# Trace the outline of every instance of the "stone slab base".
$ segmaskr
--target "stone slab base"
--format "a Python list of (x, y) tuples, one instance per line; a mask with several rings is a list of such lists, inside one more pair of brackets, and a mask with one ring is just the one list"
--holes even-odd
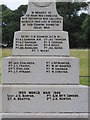
[(3, 68), (2, 69), (2, 84), (79, 84), (79, 60), (78, 58), (68, 57), (25, 57), (17, 56), (19, 57), (14, 56), (12, 57), (3, 58), (2, 63)]
[(88, 113), (88, 88), (87, 86), (77, 85), (4, 85), (2, 89), (3, 94), (2, 95), (3, 102), (2, 103), (2, 112), (5, 113), (40, 113), (75, 113)]
[[(2, 119), (3, 118), (88, 118), (89, 114), (87, 113), (2, 113), (1, 117), (2, 115)], [(41, 120), (42, 119), (40, 119), (40, 120)]]

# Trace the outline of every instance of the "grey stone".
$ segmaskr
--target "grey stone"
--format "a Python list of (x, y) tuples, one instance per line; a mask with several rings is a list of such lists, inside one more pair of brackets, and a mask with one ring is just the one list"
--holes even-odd
[(51, 56), (55, 55), (53, 56), (68, 56), (68, 57), (70, 56), (69, 51), (68, 33), (63, 31), (17, 31), (19, 32), (15, 32), (14, 39), (13, 54), (14, 55), (26, 55), (24, 56), (28, 55), (30, 56), (37, 55), (41, 55), (45, 56), (46, 55)]
[(26, 13), (22, 18), (21, 16), (21, 31), (29, 31), (27, 30), (31, 31), (36, 30), (42, 30), (40, 31), (44, 30), (44, 31), (46, 30), (51, 31), (49, 30), (54, 31), (52, 30), (56, 31), (59, 30), (63, 30), (63, 18), (57, 13), (56, 6), (55, 2), (52, 2), (49, 6), (41, 7), (40, 7), (36, 5), (31, 2), (29, 2), (28, 7), (28, 9)]
[(2, 113), (0, 113), (0, 120), (2, 120)]
[(9, 85), (10, 86), (6, 85), (8, 86), (3, 86), (3, 91), (2, 100), (3, 98), (2, 111), (5, 113), (40, 113), (64, 113), (88, 113), (88, 87), (79, 85), (25, 85), (17, 85), (13, 86)]
[[(89, 114), (87, 113), (3, 113), (2, 116), (3, 118), (88, 118)], [(59, 120), (60, 120), (62, 119), (57, 119)], [(70, 120), (72, 119), (67, 119)], [(43, 119), (39, 119), (41, 120)], [(46, 120), (48, 119), (44, 119)], [(36, 119), (36, 120), (37, 120), (38, 119)], [(52, 119), (50, 119), (50, 120), (51, 120)], [(74, 120), (75, 120), (76, 119), (74, 119)], [(56, 120), (56, 119), (55, 119), (55, 120)]]
[(2, 83), (5, 84), (10, 84), (8, 83), (15, 84), (79, 84), (79, 60), (78, 58), (68, 57), (20, 57), (22, 56), (14, 57), (16, 56), (12, 57), (3, 58), (2, 65), (3, 63), (2, 74)]

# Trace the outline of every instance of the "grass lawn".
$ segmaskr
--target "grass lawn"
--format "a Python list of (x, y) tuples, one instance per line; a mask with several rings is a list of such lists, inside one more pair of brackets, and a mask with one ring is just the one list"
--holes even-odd
[[(72, 57), (76, 57), (80, 59), (80, 84), (87, 85), (89, 85), (90, 87), (90, 77), (87, 76), (89, 76), (88, 73), (88, 49), (71, 49), (70, 52), (70, 56)], [(1, 58), (4, 57), (11, 56), (12, 54), (12, 50), (10, 49), (2, 49), (4, 50), (0, 50), (0, 79), (1, 77)]]
[(88, 49), (77, 49), (79, 50), (75, 49), (71, 49), (70, 52), (70, 56), (79, 58), (80, 60), (80, 84), (85, 85), (86, 85), (90, 86), (90, 79), (88, 71)]
[(70, 52), (70, 56), (79, 58), (80, 60), (80, 76), (88, 76), (88, 50), (87, 49), (83, 50), (79, 50), (71, 49)]

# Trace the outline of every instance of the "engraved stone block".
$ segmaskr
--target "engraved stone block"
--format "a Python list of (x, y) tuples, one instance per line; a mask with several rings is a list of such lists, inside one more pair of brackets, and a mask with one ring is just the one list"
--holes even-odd
[(26, 31), (28, 32), (24, 31), (18, 31), (20, 32), (16, 32), (14, 36), (14, 40), (13, 55), (32, 55), (30, 56), (35, 55), (47, 55), (51, 56), (55, 55), (62, 56), (69, 56), (69, 47), (68, 36), (68, 32), (60, 31), (55, 32), (57, 31)]
[(47, 30), (49, 31), (52, 30), (56, 31), (59, 30), (63, 30), (63, 18), (60, 16), (59, 15), (57, 12), (55, 3), (53, 2), (47, 6), (43, 7), (40, 7), (35, 4), (36, 3), (29, 2), (28, 7), (28, 9), (26, 13), (22, 18), (21, 16), (21, 31), (29, 31), (27, 30), (31, 31), (36, 30), (42, 30), (40, 31), (45, 30), (43, 31)]
[(79, 60), (78, 58), (68, 57), (23, 57), (19, 56), (17, 57), (11, 57), (3, 58), (2, 65), (3, 63), (2, 74), (2, 83), (5, 84), (11, 83), (12, 84), (79, 84)]
[(3, 112), (6, 113), (10, 113), (8, 112), (15, 113), (21, 113), (25, 112), (36, 113), (58, 113), (62, 112), (67, 113), (84, 113), (88, 112), (88, 87), (79, 85), (25, 85), (27, 86), (19, 85), (14, 86), (6, 85), (8, 86), (3, 86), (3, 97), (2, 95), (3, 101)]

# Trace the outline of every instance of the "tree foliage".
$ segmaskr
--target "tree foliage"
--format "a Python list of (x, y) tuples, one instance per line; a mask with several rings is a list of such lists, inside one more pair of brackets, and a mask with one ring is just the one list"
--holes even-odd
[[(80, 42), (82, 38), (81, 39), (82, 31), (82, 27), (81, 29), (82, 24), (85, 19), (87, 15), (83, 13), (79, 15), (79, 12), (82, 8), (85, 9), (87, 8), (87, 4), (82, 2), (80, 3), (77, 2), (73, 3), (69, 3), (71, 2), (67, 3), (66, 2), (64, 3), (58, 3), (57, 6), (58, 13), (62, 16), (63, 16), (64, 20), (64, 30), (68, 31), (69, 32), (70, 46), (72, 48), (78, 48), (83, 47)], [(85, 45), (86, 47), (88, 46), (86, 45)]]
[(81, 42), (83, 47), (85, 47), (86, 44), (88, 48), (89, 47), (88, 40), (88, 39), (90, 35), (90, 23), (89, 25), (90, 21), (90, 16), (86, 16), (85, 20), (83, 22), (81, 28), (82, 26), (82, 34), (83, 32), (82, 37), (81, 35), (82, 41)]
[[(59, 3), (58, 1), (57, 6), (57, 10), (61, 17), (62, 16), (64, 19), (64, 30), (69, 32), (69, 34), (70, 40), (69, 38), (70, 43), (70, 47), (73, 48), (80, 48), (78, 47), (83, 48), (81, 47), (86, 48), (87, 46), (87, 32), (88, 30), (86, 26), (87, 26), (87, 19), (88, 19), (86, 14), (83, 13), (79, 15), (78, 12), (81, 8), (85, 9), (87, 8), (87, 4), (85, 3), (69, 3), (71, 2), (67, 3), (65, 2)], [(7, 6), (3, 5), (2, 6), (2, 30), (3, 44), (8, 44), (8, 47), (12, 47), (13, 45), (13, 41), (14, 33), (15, 31), (19, 31), (20, 29), (20, 17), (24, 15), (25, 14), (27, 9), (27, 5), (21, 5), (18, 9), (14, 11), (10, 10)]]
[(6, 7), (8, 6), (3, 5), (2, 8), (2, 36), (3, 44), (7, 44), (9, 46), (7, 47), (12, 47), (13, 46), (13, 42), (14, 32), (19, 30), (20, 28), (20, 17), (24, 15), (26, 11), (27, 6), (21, 5), (23, 6), (20, 6), (17, 10), (13, 11), (12, 11), (8, 8)]

